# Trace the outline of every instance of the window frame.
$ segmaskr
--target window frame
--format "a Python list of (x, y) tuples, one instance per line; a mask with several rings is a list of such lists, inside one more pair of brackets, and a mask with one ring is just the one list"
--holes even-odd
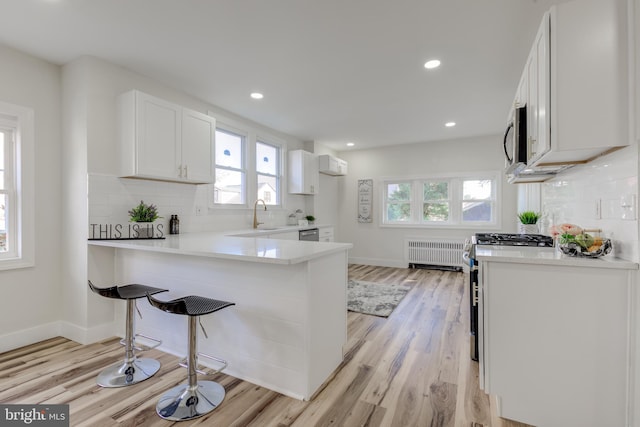
[[(449, 178), (429, 178), (422, 180), (417, 180), (420, 184), (420, 197), (416, 200), (420, 200), (421, 204), (420, 209), (419, 222), (425, 224), (438, 226), (441, 225), (452, 224), (452, 221), (455, 217), (455, 206), (454, 200), (455, 188), (454, 184), (456, 180)], [(424, 219), (424, 205), (429, 201), (448, 204), (448, 219), (444, 221), (430, 221)], [(431, 182), (447, 182), (447, 199), (425, 199), (424, 194), (424, 185)]]
[[(241, 149), (241, 169), (226, 166), (218, 165), (216, 157), (216, 146), (213, 151), (214, 182), (212, 187), (210, 207), (224, 209), (244, 208), (248, 206), (248, 198), (249, 190), (247, 187), (249, 170), (248, 165), (248, 147), (249, 133), (233, 126), (228, 125), (223, 122), (217, 121), (216, 124), (215, 132), (221, 132), (242, 138)], [(240, 172), (242, 175), (241, 186), (242, 190), (241, 194), (243, 199), (241, 203), (218, 203), (215, 201), (216, 179), (218, 169)]]
[[(502, 183), (500, 171), (481, 171), (475, 172), (456, 173), (406, 177), (381, 177), (380, 196), (381, 202), (379, 206), (380, 217), (379, 226), (384, 227), (429, 228), (460, 229), (472, 229), (480, 227), (487, 229), (499, 229), (501, 225), (501, 199)], [(489, 180), (492, 184), (492, 189), (490, 201), (492, 217), (491, 221), (464, 221), (462, 205), (469, 200), (463, 200), (463, 183), (472, 180)], [(423, 219), (423, 211), (426, 200), (424, 196), (424, 185), (429, 182), (448, 182), (449, 210), (449, 221), (427, 221)], [(410, 202), (411, 216), (411, 221), (389, 221), (387, 217), (387, 192), (388, 184), (410, 183), (412, 198)]]
[[(383, 181), (382, 198), (381, 196), (382, 204), (382, 214), (384, 215), (380, 217), (385, 219), (385, 224), (396, 225), (403, 225), (415, 223), (414, 212), (415, 188), (413, 180), (401, 179), (396, 180)], [(410, 206), (410, 213), (408, 221), (391, 221), (387, 220), (387, 215), (389, 204), (403, 204), (408, 202)], [(389, 195), (387, 190), (388, 186), (395, 184), (400, 185), (405, 184), (409, 184), (410, 187), (409, 192), (409, 200), (393, 201), (389, 201)]]
[(0, 101), (0, 127), (12, 134), (11, 146), (13, 151), (10, 155), (11, 159), (12, 177), (11, 189), (6, 192), (13, 201), (10, 205), (10, 218), (7, 226), (8, 242), (14, 241), (13, 248), (6, 252), (0, 253), (0, 270), (5, 270), (31, 267), (35, 266), (35, 151), (34, 128), (34, 113), (33, 109)]
[(214, 211), (219, 210), (231, 210), (240, 211), (252, 208), (255, 200), (251, 199), (253, 195), (257, 195), (256, 142), (259, 141), (279, 148), (278, 163), (278, 205), (269, 205), (269, 209), (283, 209), (287, 200), (284, 187), (286, 179), (286, 168), (285, 157), (287, 150), (287, 142), (266, 132), (229, 117), (222, 116), (213, 111), (208, 111), (208, 115), (216, 118), (216, 130), (226, 132), (244, 137), (244, 160), (243, 167), (245, 172), (243, 185), (245, 200), (245, 204), (235, 204), (215, 203), (215, 168), (217, 168), (215, 154), (216, 146), (214, 145), (213, 155), (214, 183), (208, 185), (207, 196), (208, 210)]
[[(266, 176), (276, 178), (276, 203), (267, 205), (272, 208), (283, 208), (283, 183), (284, 157), (285, 147), (283, 143), (277, 141), (270, 137), (259, 134), (258, 133), (253, 144), (254, 152), (253, 158), (254, 160), (254, 168), (255, 176), (253, 180), (255, 186), (254, 193), (257, 200), (258, 196), (258, 176)], [(258, 143), (270, 146), (276, 148), (277, 152), (276, 155), (277, 159), (276, 174), (272, 175), (258, 172), (257, 167), (257, 145)]]

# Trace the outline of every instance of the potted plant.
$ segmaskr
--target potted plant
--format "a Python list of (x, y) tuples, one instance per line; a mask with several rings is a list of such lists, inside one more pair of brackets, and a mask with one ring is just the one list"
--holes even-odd
[(524, 211), (517, 214), (520, 222), (519, 226), (519, 230), (520, 234), (537, 234), (539, 231), (537, 222), (540, 218), (541, 214), (533, 211)]
[(304, 218), (308, 221), (309, 224), (314, 224), (315, 218), (313, 215), (308, 215)]
[(134, 230), (139, 238), (146, 238), (153, 237), (153, 222), (161, 217), (158, 214), (157, 207), (152, 204), (146, 204), (141, 200), (137, 206), (128, 211), (130, 218), (130, 222), (137, 223), (134, 226)]

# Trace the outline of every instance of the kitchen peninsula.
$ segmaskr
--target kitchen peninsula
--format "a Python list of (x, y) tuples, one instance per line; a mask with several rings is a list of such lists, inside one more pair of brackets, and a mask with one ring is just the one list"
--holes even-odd
[[(89, 240), (89, 279), (101, 286), (126, 283), (139, 283), (170, 289), (157, 297), (166, 300), (187, 295), (200, 295), (237, 303), (233, 309), (200, 318), (209, 338), (199, 338), (199, 351), (227, 360), (229, 364), (225, 373), (299, 399), (308, 400), (342, 361), (346, 335), (346, 292), (348, 251), (353, 245), (341, 243), (307, 242), (258, 237), (260, 232), (245, 237), (210, 232), (169, 235), (164, 239), (142, 240)], [(143, 302), (138, 305), (143, 319), (137, 319), (136, 332), (161, 339), (161, 350), (181, 356), (187, 352), (186, 319), (162, 312)], [(120, 332), (124, 330), (124, 308), (117, 305), (114, 318)], [(200, 363), (207, 365), (207, 359), (201, 358)]]

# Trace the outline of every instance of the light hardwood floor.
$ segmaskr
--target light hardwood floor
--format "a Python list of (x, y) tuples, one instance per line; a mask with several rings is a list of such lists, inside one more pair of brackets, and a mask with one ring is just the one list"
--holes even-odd
[[(348, 313), (348, 341), (344, 362), (311, 402), (302, 402), (221, 373), (207, 378), (220, 382), (228, 393), (221, 406), (206, 416), (180, 425), (280, 427), (339, 426), (456, 426), (522, 427), (526, 425), (498, 418), (488, 398), (478, 387), (478, 366), (469, 357), (467, 276), (461, 273), (431, 270), (389, 268), (351, 265), (348, 273), (351, 279), (411, 285), (412, 289), (388, 319), (354, 313)], [(61, 338), (55, 338), (34, 345), (0, 354), (0, 403), (29, 403), (70, 404), (71, 426), (167, 426), (175, 423), (160, 419), (155, 412), (156, 400), (165, 390), (185, 381), (186, 371), (177, 366), (178, 358), (155, 350), (147, 351), (144, 357), (155, 357), (162, 363), (160, 372), (145, 382), (127, 388), (103, 389), (96, 385), (95, 378), (104, 367), (122, 358), (123, 350), (116, 338), (86, 346)]]

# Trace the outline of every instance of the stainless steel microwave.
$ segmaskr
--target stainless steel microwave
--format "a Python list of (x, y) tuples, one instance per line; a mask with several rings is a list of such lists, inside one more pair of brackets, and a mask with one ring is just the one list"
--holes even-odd
[(527, 122), (526, 105), (516, 105), (506, 128), (503, 141), (503, 145), (505, 157), (506, 173), (509, 174), (516, 172), (526, 166), (527, 158)]

